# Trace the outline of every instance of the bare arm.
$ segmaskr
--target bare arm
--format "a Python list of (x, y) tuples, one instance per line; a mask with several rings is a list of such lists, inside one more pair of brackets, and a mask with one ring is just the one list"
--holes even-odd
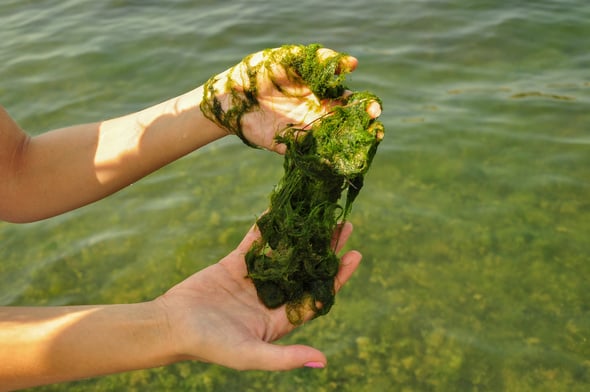
[(174, 360), (166, 355), (169, 351), (164, 345), (166, 329), (161, 317), (150, 302), (130, 305), (43, 307), (4, 307), (0, 309), (0, 391), (16, 389), (77, 379), (142, 368), (154, 367), (170, 363)]
[[(164, 365), (183, 360), (195, 360), (214, 363), (236, 369), (285, 370), (306, 366), (323, 367), (326, 363), (326, 356), (316, 348), (300, 345), (278, 345), (270, 344), (296, 328), (287, 321), (285, 306), (270, 311), (259, 300), (252, 282), (245, 277), (247, 273), (244, 256), (254, 241), (260, 238), (260, 232), (254, 226), (236, 249), (219, 262), (189, 277), (155, 300), (139, 304), (50, 307), (0, 307), (0, 391), (16, 389)], [(348, 279), (360, 263), (361, 255), (354, 250), (343, 255), (335, 286), (337, 292)], [(340, 239), (332, 239), (339, 252), (352, 232), (351, 224), (345, 224), (342, 230), (337, 230)]]
[(139, 112), (101, 122), (73, 126), (45, 133), (35, 137), (29, 137), (10, 118), (4, 109), (0, 111), (0, 219), (19, 222), (43, 219), (81, 206), (105, 197), (174, 160), (202, 146), (226, 135), (225, 131), (204, 117), (198, 107), (202, 96), (202, 87), (190, 92)]

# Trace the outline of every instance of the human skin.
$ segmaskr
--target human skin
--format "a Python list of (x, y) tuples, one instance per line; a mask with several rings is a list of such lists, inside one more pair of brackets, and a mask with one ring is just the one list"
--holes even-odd
[[(244, 256), (253, 243), (261, 238), (255, 225), (246, 235), (238, 247), (219, 262), (191, 276), (154, 300), (143, 303), (52, 307), (0, 307), (0, 391), (9, 390), (165, 365), (184, 360), (210, 362), (237, 369), (286, 370), (303, 366), (322, 367), (326, 364), (326, 356), (315, 348), (299, 345), (282, 346), (270, 344), (296, 328), (287, 319), (284, 307), (269, 310), (259, 300), (252, 282), (248, 280)], [(31, 137), (0, 106), (0, 219), (13, 222), (28, 222), (48, 218), (82, 206), (107, 196), (165, 165), (205, 145), (228, 135), (228, 131), (206, 118), (200, 110), (203, 86), (138, 112), (105, 121), (71, 126)], [(319, 101), (307, 87), (282, 76), (278, 69), (273, 82), (264, 74), (259, 75), (260, 105), (256, 111), (246, 114), (243, 120), (243, 132), (249, 143), (283, 154), (285, 146), (275, 144), (275, 136), (291, 124), (302, 127), (329, 112), (339, 100)], [(342, 255), (340, 268), (335, 281), (335, 291), (339, 290), (358, 266), (362, 256), (356, 250)], [(333, 242), (336, 253), (341, 250), (352, 231), (352, 226), (348, 222), (336, 231)], [(342, 69), (353, 70), (357, 65), (357, 59), (344, 57), (341, 64)], [(217, 76), (221, 82), (231, 72), (242, 72), (239, 65)], [(367, 109), (374, 118), (381, 113), (377, 103)], [(320, 56), (334, 56), (334, 51), (321, 48)], [(262, 52), (251, 57), (251, 61), (265, 61)], [(228, 105), (222, 88), (218, 99)], [(274, 87), (278, 81), (280, 90)]]

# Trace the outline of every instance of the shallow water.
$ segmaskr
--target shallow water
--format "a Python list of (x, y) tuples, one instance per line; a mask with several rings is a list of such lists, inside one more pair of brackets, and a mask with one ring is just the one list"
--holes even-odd
[[(287, 43), (318, 43), (356, 56), (361, 63), (348, 82), (351, 88), (373, 91), (383, 99), (386, 135), (350, 217), (356, 229), (350, 244), (365, 255), (360, 270), (341, 293), (332, 311), (283, 340), (314, 345), (326, 352), (330, 366), (324, 370), (304, 369), (286, 373), (238, 372), (206, 364), (189, 363), (49, 387), (40, 390), (369, 391), (584, 391), (590, 388), (590, 78), (590, 4), (583, 1), (399, 1), (198, 1), (48, 1), (42, 2), (9, 0), (0, 3), (0, 102), (32, 134), (71, 124), (99, 120), (136, 110), (189, 90), (254, 51)], [(101, 202), (46, 221), (26, 225), (0, 224), (0, 305), (34, 305), (133, 302), (155, 297), (189, 274), (219, 259), (233, 248), (268, 202), (268, 195), (282, 173), (280, 157), (246, 148), (238, 139), (226, 139), (178, 161)]]

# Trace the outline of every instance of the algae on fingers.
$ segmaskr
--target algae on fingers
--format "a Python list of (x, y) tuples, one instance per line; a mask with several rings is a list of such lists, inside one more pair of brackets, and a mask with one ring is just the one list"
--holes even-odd
[(279, 48), (267, 49), (263, 51), (246, 57), (239, 63), (222, 74), (211, 77), (204, 85), (203, 99), (199, 107), (206, 117), (231, 134), (235, 134), (246, 144), (251, 147), (258, 147), (247, 138), (243, 131), (243, 123), (244, 115), (260, 109), (259, 92), (263, 83), (269, 83), (281, 94), (287, 96), (291, 95), (288, 86), (283, 82), (287, 81), (295, 85), (306, 85), (318, 99), (331, 99), (340, 97), (344, 91), (343, 81), (346, 73), (350, 71), (340, 65), (341, 59), (347, 55), (340, 52), (326, 58), (321, 58), (318, 51), (322, 46), (318, 44), (306, 45), (285, 45)]

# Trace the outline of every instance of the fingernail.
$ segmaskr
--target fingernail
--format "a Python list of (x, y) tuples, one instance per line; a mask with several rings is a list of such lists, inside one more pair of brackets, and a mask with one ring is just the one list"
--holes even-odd
[(304, 367), (313, 368), (323, 368), (326, 366), (321, 362), (315, 362), (311, 361), (313, 362), (308, 362), (304, 364)]

